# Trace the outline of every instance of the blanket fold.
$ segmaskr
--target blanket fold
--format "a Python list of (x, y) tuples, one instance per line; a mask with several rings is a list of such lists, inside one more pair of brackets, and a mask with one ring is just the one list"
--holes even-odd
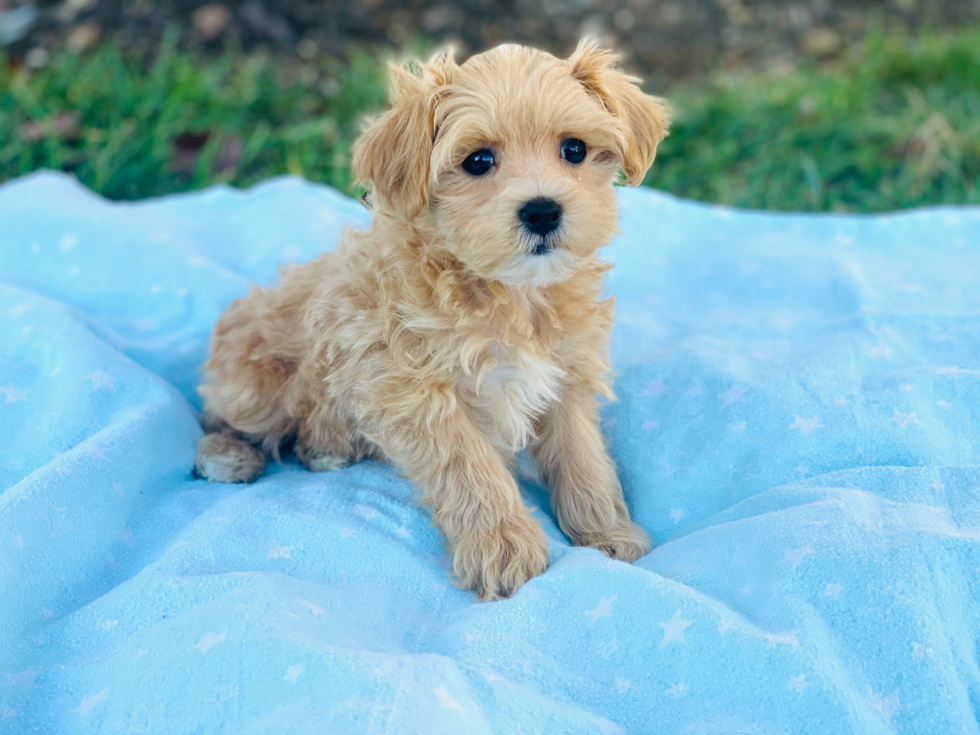
[(603, 423), (631, 510), (657, 547), (633, 566), (570, 545), (553, 520), (546, 493), (525, 461), (519, 472), (524, 498), (548, 533), (552, 565), (507, 602), (483, 603), (451, 585), (443, 540), (393, 467), (368, 461), (334, 473), (311, 474), (288, 458), (250, 486), (211, 485), (192, 476), (200, 402), (195, 393), (211, 328), (224, 307), (255, 283), (271, 283), (280, 264), (308, 260), (335, 246), (344, 226), (366, 226), (368, 211), (334, 191), (293, 178), (276, 179), (243, 193), (224, 187), (135, 204), (108, 203), (61, 174), (42, 172), (0, 186), (0, 733), (591, 733), (786, 733), (980, 733), (980, 210), (948, 208), (874, 217), (767, 215), (684, 202), (650, 190), (620, 190), (623, 234), (605, 252), (618, 311), (612, 351), (618, 401), (604, 406)]

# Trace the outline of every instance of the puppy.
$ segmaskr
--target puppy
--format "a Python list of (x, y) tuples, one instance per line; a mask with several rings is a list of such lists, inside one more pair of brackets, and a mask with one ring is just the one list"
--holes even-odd
[(507, 597), (548, 566), (546, 536), (524, 506), (511, 470), (517, 453), (527, 446), (551, 491), (554, 511), (563, 532), (577, 545), (594, 547), (617, 559), (633, 562), (651, 549), (646, 533), (632, 522), (599, 428), (597, 394), (613, 399), (607, 353), (613, 319), (613, 300), (604, 298), (606, 264), (596, 254), (617, 232), (616, 180), (640, 185), (669, 123), (662, 100), (645, 95), (634, 80), (615, 69), (615, 56), (584, 41), (567, 61), (530, 48), (502, 46), (458, 64), (442, 55), (414, 72), (392, 68), (391, 109), (371, 124), (353, 148), (353, 173), (370, 187), (374, 221), (366, 232), (348, 232), (336, 251), (283, 273), (281, 286), (257, 290), (230, 305), (216, 326), (203, 387), (206, 435), (200, 441), (196, 464), (199, 475), (218, 482), (250, 482), (261, 474), (266, 458), (291, 443), (301, 463), (312, 471), (334, 470), (363, 458), (388, 459), (417, 485), (447, 541), (458, 583), (486, 600)]

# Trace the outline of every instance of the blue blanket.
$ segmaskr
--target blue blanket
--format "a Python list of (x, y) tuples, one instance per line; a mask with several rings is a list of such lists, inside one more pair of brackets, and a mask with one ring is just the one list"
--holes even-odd
[(946, 209), (867, 218), (766, 215), (686, 203), (649, 190), (622, 190), (622, 235), (605, 254), (617, 264), (608, 282), (618, 301), (613, 356), (619, 401), (604, 408), (603, 420), (632, 511), (657, 547), (634, 566), (568, 545), (529, 466), (520, 467), (524, 496), (549, 535), (551, 567), (508, 601), (484, 604), (450, 584), (442, 539), (393, 468), (371, 461), (331, 474), (310, 474), (288, 460), (251, 486), (214, 486), (191, 476), (200, 403), (194, 392), (212, 326), (227, 302), (274, 278), (278, 263), (307, 260), (334, 246), (344, 225), (369, 221), (362, 206), (320, 186), (285, 177), (243, 193), (224, 188), (137, 204), (109, 204), (62, 175), (42, 172), (0, 189), (0, 733), (499, 733), (766, 733), (980, 733), (980, 210)]

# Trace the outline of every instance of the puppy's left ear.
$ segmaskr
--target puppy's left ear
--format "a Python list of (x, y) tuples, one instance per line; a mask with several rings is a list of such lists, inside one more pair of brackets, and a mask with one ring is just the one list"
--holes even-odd
[(609, 51), (599, 48), (593, 41), (583, 40), (567, 62), (573, 77), (585, 86), (603, 105), (609, 113), (621, 120), (625, 127), (626, 139), (624, 149), (619, 152), (627, 183), (634, 187), (641, 184), (655, 157), (657, 146), (666, 134), (669, 122), (664, 100), (644, 94), (639, 86), (640, 79), (628, 76), (617, 69), (618, 58)]
[(433, 144), (433, 109), (435, 80), (430, 66), (422, 70), (421, 77), (400, 66), (391, 65), (390, 98), (393, 107), (371, 123), (354, 145), (352, 166), (355, 177), (359, 183), (373, 185), (375, 198), (381, 200), (410, 219), (415, 217), (428, 203), (428, 186), (429, 162)]

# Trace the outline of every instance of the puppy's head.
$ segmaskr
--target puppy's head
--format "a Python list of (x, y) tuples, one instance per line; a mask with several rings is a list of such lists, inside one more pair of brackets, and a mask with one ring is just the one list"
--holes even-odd
[(663, 101), (643, 94), (635, 80), (615, 69), (615, 56), (584, 41), (570, 58), (562, 61), (544, 52), (517, 46), (502, 46), (472, 58), (458, 67), (449, 56), (438, 57), (414, 74), (396, 66), (392, 71), (392, 108), (372, 124), (354, 147), (354, 172), (359, 180), (372, 184), (378, 214), (409, 219), (478, 276), (517, 286), (540, 286), (563, 279), (615, 234), (618, 215), (613, 185), (621, 172), (631, 186), (641, 183), (668, 125)]

